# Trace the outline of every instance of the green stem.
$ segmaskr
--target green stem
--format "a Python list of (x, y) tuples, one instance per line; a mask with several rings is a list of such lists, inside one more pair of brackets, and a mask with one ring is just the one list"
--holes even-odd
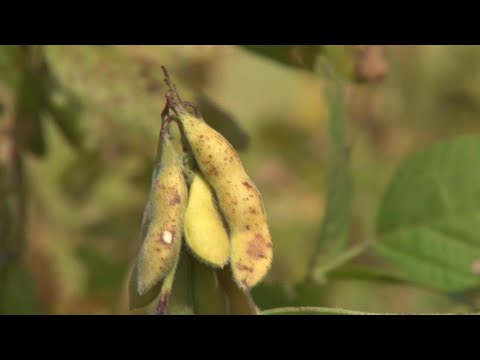
[(332, 71), (326, 76), (320, 73), (321, 67), (317, 73), (322, 79), (323, 92), (327, 102), (329, 115), (328, 116), (329, 152), (327, 168), (327, 195), (325, 207), (325, 212), (312, 256), (309, 265), (308, 276), (312, 276), (324, 259), (337, 256), (348, 244), (350, 237), (352, 191), (352, 182), (349, 167), (349, 151), (346, 144), (345, 125), (346, 116), (345, 112), (344, 97), (345, 84), (336, 75), (332, 68), (327, 69)]
[(317, 266), (313, 271), (311, 276), (315, 279), (320, 279), (326, 275), (326, 274), (352, 260), (363, 253), (368, 247), (372, 245), (373, 241), (365, 241), (349, 249), (342, 253), (338, 256), (329, 261), (325, 265)]
[(359, 280), (368, 281), (385, 282), (390, 284), (407, 285), (414, 286), (416, 285), (400, 277), (399, 275), (382, 270), (361, 266), (347, 266), (333, 270), (329, 273), (329, 277), (339, 279), (344, 279)]
[[(458, 315), (458, 313), (414, 313), (374, 313), (343, 309), (339, 308), (317, 307), (286, 307), (282, 308), (278, 308), (265, 310), (261, 312), (261, 315)], [(476, 313), (470, 313), (467, 315), (473, 315)]]
[(282, 307), (284, 308), (279, 308), (264, 310), (261, 313), (261, 315), (380, 315), (380, 314), (365, 312), (343, 309), (338, 308), (316, 307)]

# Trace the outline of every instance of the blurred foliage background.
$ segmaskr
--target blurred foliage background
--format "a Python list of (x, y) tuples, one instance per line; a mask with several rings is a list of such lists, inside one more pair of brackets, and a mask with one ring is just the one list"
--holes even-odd
[[(304, 283), (325, 212), (328, 154), (328, 107), (320, 78), (307, 70), (315, 64), (308, 47), (291, 47), (286, 65), (261, 55), (269, 48), (256, 46), (196, 46), (0, 46), (0, 313), (101, 314), (128, 314), (127, 281), (139, 243), (138, 236), (157, 144), (160, 118), (166, 90), (160, 64), (168, 68), (183, 98), (197, 103), (207, 121), (226, 136), (238, 150), (246, 168), (263, 196), (274, 243), (274, 262), (267, 280), (252, 291), (259, 308), (302, 305), (340, 307), (363, 311), (409, 313), (471, 311), (471, 307), (460, 297), (449, 296), (413, 285), (347, 275), (348, 271), (334, 273), (319, 284)], [(346, 89), (347, 141), (354, 192), (350, 241), (354, 244), (369, 240), (373, 231), (378, 203), (395, 169), (408, 154), (438, 139), (480, 130), (480, 46), (374, 46), (370, 47), (351, 47), (347, 60), (351, 77)], [(382, 260), (368, 250), (355, 260), (356, 265), (382, 264)], [(329, 49), (332, 58), (344, 61), (339, 47)]]

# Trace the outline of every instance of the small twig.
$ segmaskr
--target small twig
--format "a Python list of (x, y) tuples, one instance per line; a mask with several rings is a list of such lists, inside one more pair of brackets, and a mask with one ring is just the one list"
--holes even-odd
[(179, 111), (184, 111), (183, 104), (183, 103), (180, 97), (177, 92), (175, 84), (171, 81), (168, 71), (165, 66), (162, 65), (161, 67), (163, 71), (165, 76), (164, 81), (165, 82), (169, 89), (166, 94), (166, 107), (167, 107), (171, 109), (176, 113), (181, 112)]
[(164, 65), (161, 65), (161, 67), (165, 77), (164, 80), (164, 81), (168, 87), (171, 91), (175, 91), (176, 93), (176, 88), (175, 84), (171, 81), (168, 71)]
[(163, 139), (168, 138), (166, 137), (170, 136), (169, 125), (172, 120), (173, 122), (173, 117), (169, 115), (167, 115), (167, 116), (163, 118), (163, 121), (161, 126), (160, 135), (162, 138)]

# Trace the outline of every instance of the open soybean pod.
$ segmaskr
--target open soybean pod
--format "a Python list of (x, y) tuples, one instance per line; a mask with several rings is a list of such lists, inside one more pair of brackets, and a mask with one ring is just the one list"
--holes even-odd
[(191, 112), (187, 111), (186, 105), (179, 99), (177, 93), (171, 90), (167, 95), (167, 101), (175, 112), (181, 124), (196, 161), (204, 176), (215, 192), (221, 210), (228, 224), (230, 232), (230, 261), (233, 275), (235, 280), (242, 289), (246, 290), (254, 286), (265, 277), (270, 267), (272, 259), (272, 241), (262, 200), (259, 192), (245, 171), (238, 155), (231, 144), (220, 134), (205, 123), (200, 113), (190, 104)]

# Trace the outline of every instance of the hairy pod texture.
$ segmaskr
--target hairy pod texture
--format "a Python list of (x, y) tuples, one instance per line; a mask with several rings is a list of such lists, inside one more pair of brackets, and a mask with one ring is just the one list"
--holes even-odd
[(142, 243), (137, 259), (137, 289), (140, 296), (144, 295), (166, 277), (174, 264), (181, 248), (182, 224), (187, 202), (188, 192), (187, 186), (182, 172), (181, 159), (177, 153), (174, 142), (166, 135), (161, 142), (161, 148), (159, 152), (159, 161), (153, 173), (149, 199), (146, 207), (141, 231)]
[(183, 130), (198, 165), (207, 180), (214, 190), (218, 200), (219, 206), (228, 224), (230, 232), (230, 260), (233, 277), (240, 287), (245, 290), (254, 286), (265, 277), (270, 267), (272, 259), (272, 241), (261, 196), (255, 185), (245, 171), (238, 155), (231, 144), (220, 134), (204, 122), (197, 110), (192, 114), (187, 111), (183, 105), (174, 101), (172, 105), (182, 125)]
[(138, 275), (136, 262), (130, 273), (129, 288), (129, 309), (132, 310), (141, 308), (145, 307), (154, 301), (158, 294), (161, 289), (161, 283), (159, 283), (153, 287), (143, 295), (140, 295), (138, 291)]
[(230, 245), (227, 231), (224, 226), (221, 216), (216, 208), (214, 194), (210, 186), (201, 174), (195, 174), (190, 187), (188, 203), (184, 220), (184, 231), (186, 243), (195, 255), (202, 261), (214, 267), (222, 267), (228, 262)]

